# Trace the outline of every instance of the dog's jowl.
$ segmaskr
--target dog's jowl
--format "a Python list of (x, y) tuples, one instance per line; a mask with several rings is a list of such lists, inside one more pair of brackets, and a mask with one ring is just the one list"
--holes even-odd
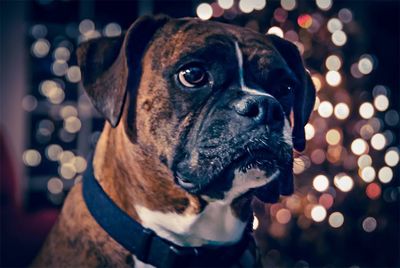
[(82, 73), (84, 87), (93, 104), (106, 120), (105, 126), (91, 159), (92, 163), (85, 174), (83, 182), (73, 187), (66, 200), (61, 215), (33, 266), (44, 267), (116, 267), (149, 265), (159, 267), (214, 267), (247, 266), (255, 264), (248, 253), (251, 237), (251, 201), (254, 196), (265, 202), (275, 202), (280, 195), (290, 195), (293, 191), (293, 148), (302, 151), (305, 146), (304, 128), (314, 104), (315, 90), (295, 45), (275, 36), (263, 35), (248, 29), (220, 23), (189, 18), (173, 19), (166, 17), (141, 17), (122, 37), (94, 39), (82, 44), (78, 50), (78, 60)]

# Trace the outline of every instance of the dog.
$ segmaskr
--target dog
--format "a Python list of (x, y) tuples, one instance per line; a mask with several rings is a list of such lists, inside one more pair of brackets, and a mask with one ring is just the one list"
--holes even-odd
[(103, 37), (80, 44), (77, 54), (84, 87), (93, 104), (107, 120), (82, 183), (75, 185), (66, 198), (61, 214), (33, 266), (40, 267), (133, 267), (225, 267), (255, 265), (251, 262), (244, 263), (251, 238), (252, 209), (251, 202), (254, 195), (263, 202), (274, 202), (282, 195), (290, 195), (293, 191), (293, 148), (300, 151), (306, 146), (304, 129), (314, 105), (315, 89), (295, 45), (274, 35), (264, 35), (242, 27), (191, 18), (174, 19), (164, 16), (147, 16), (139, 18), (121, 37)]

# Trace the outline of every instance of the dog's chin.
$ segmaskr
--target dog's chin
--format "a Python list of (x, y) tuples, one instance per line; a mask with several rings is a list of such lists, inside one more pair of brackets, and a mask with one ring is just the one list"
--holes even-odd
[(212, 198), (221, 199), (224, 197), (224, 193), (230, 190), (234, 179), (237, 174), (246, 175), (249, 170), (258, 170), (263, 173), (259, 180), (265, 180), (265, 181), (280, 169), (279, 160), (276, 155), (267, 149), (260, 149), (258, 150), (246, 151), (234, 159), (218, 171), (218, 169), (214, 169), (214, 174), (202, 174), (210, 178), (207, 181), (201, 180), (186, 174), (184, 176), (181, 172), (177, 171), (175, 176), (176, 182), (183, 189), (192, 194), (197, 195), (208, 196)]

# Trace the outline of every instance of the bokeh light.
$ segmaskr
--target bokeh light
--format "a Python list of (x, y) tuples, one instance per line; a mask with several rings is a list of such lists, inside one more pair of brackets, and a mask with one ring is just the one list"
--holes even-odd
[(31, 49), (31, 53), (32, 51), (33, 55), (39, 58), (41, 58), (46, 57), (50, 50), (50, 44), (48, 40), (44, 39), (39, 39), (33, 43)]
[(213, 10), (210, 4), (206, 3), (202, 3), (197, 7), (196, 12), (197, 16), (202, 20), (209, 20), (211, 18), (213, 14)]
[(34, 167), (38, 166), (41, 162), (42, 158), (40, 153), (36, 150), (34, 149), (30, 149), (23, 152), (23, 161), (25, 165), (29, 166)]
[(326, 81), (329, 85), (334, 87), (339, 85), (340, 84), (342, 80), (341, 75), (339, 72), (335, 71), (328, 71), (325, 77)]
[(328, 144), (332, 145), (336, 145), (340, 142), (341, 138), (341, 133), (336, 129), (330, 129), (326, 134), (326, 140)]
[(257, 217), (255, 216), (257, 215), (253, 215), (253, 227), (252, 225), (253, 229), (253, 230), (257, 230), (259, 226), (259, 221)]
[(329, 185), (329, 181), (327, 177), (324, 175), (317, 175), (313, 180), (313, 185), (314, 189), (315, 189), (320, 192), (323, 192), (328, 189)]
[(368, 151), (368, 145), (363, 139), (357, 138), (359, 139), (356, 139), (352, 142), (351, 147), (352, 152), (357, 155), (361, 155)]
[(332, 0), (316, 0), (316, 3), (317, 5), (320, 9), (325, 11), (330, 9), (332, 6)]
[(318, 112), (320, 116), (324, 118), (328, 118), (332, 115), (333, 111), (333, 107), (331, 103), (328, 101), (322, 101), (318, 107)]
[(327, 213), (325, 208), (321, 205), (316, 205), (312, 208), (311, 213), (311, 215), (312, 219), (316, 222), (322, 222), (326, 217)]
[(274, 26), (270, 28), (269, 29), (267, 32), (269, 34), (273, 34), (278, 36), (282, 38), (283, 38), (284, 35), (282, 29), (276, 26)]
[(335, 106), (334, 111), (335, 117), (341, 120), (345, 120), (349, 116), (350, 112), (349, 106), (345, 103), (339, 103)]
[(360, 169), (363, 169), (364, 168), (372, 165), (372, 159), (370, 155), (368, 155), (364, 154), (366, 155), (361, 155), (358, 159), (357, 163)]
[(377, 227), (377, 222), (375, 218), (371, 217), (368, 217), (364, 219), (362, 223), (362, 227), (365, 232), (369, 232), (369, 233), (374, 231)]
[(376, 133), (378, 134), (373, 135), (371, 139), (371, 146), (376, 150), (382, 150), (386, 145), (386, 139), (384, 135), (380, 133)]
[(48, 191), (52, 194), (58, 194), (62, 192), (63, 190), (63, 184), (62, 180), (56, 177), (53, 177), (49, 179), (47, 183), (47, 187)]
[(367, 183), (371, 182), (375, 179), (376, 175), (376, 172), (374, 168), (370, 166), (366, 166), (368, 167), (364, 167), (361, 171), (361, 177), (363, 181)]
[(347, 41), (347, 36), (343, 31), (339, 30), (333, 33), (331, 39), (334, 44), (339, 47), (344, 45)]
[(325, 67), (326, 66), (328, 70), (334, 71), (338, 71), (341, 67), (342, 63), (341, 59), (336, 55), (331, 55), (326, 59), (325, 63)]
[(397, 149), (393, 148), (390, 148), (386, 151), (385, 155), (384, 160), (387, 165), (391, 167), (397, 166), (399, 162), (399, 153)]
[(365, 102), (360, 105), (359, 112), (360, 116), (365, 119), (369, 119), (373, 117), (374, 113), (374, 108), (372, 104), (368, 102)]
[(224, 9), (228, 9), (232, 8), (234, 4), (234, 0), (218, 0), (218, 3), (220, 7)]
[(381, 187), (376, 183), (372, 183), (368, 185), (366, 189), (366, 194), (370, 199), (375, 200), (379, 198), (381, 194)]
[(358, 68), (361, 73), (365, 75), (371, 73), (373, 69), (373, 63), (370, 57), (364, 57), (360, 59), (358, 63)]
[(278, 223), (279, 222), (281, 224), (286, 224), (290, 222), (291, 218), (291, 214), (290, 210), (283, 208), (276, 213), (276, 218)]
[(337, 18), (333, 18), (328, 21), (327, 26), (329, 32), (333, 33), (337, 31), (342, 30), (343, 26), (342, 22), (338, 19)]
[(344, 222), (344, 217), (342, 213), (338, 212), (333, 212), (329, 217), (328, 221), (329, 221), (330, 226), (334, 228), (338, 228), (342, 226)]
[(388, 109), (389, 105), (389, 99), (384, 95), (377, 95), (374, 100), (374, 104), (375, 108), (379, 111), (386, 111)]
[(343, 192), (348, 192), (352, 189), (354, 185), (354, 181), (353, 180), (350, 176), (342, 174), (339, 174), (334, 177), (334, 184), (337, 188)]
[(286, 9), (284, 10), (290, 11), (296, 8), (297, 2), (296, 4), (296, 0), (281, 0), (280, 2), (283, 9)]
[(386, 184), (391, 182), (393, 178), (393, 172), (391, 168), (386, 166), (380, 169), (378, 173), (378, 177), (381, 182)]
[(305, 132), (306, 140), (310, 140), (314, 137), (315, 133), (315, 129), (312, 124), (308, 123), (307, 123), (304, 129), (305, 129)]

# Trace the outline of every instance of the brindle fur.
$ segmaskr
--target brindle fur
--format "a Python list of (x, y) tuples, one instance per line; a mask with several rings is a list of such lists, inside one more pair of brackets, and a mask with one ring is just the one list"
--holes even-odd
[[(141, 222), (135, 210), (135, 205), (141, 205), (151, 210), (181, 214), (198, 214), (208, 204), (198, 196), (187, 192), (175, 184), (173, 172), (177, 159), (181, 160), (185, 157), (179, 154), (195, 146), (189, 143), (202, 127), (199, 122), (207, 119), (208, 109), (217, 103), (222, 95), (211, 96), (210, 92), (191, 96), (179, 91), (172, 83), (171, 76), (175, 71), (174, 66), (194, 48), (198, 49), (203, 46), (207, 55), (207, 49), (212, 48), (211, 52), (221, 47), (219, 54), (210, 55), (210, 60), (218, 61), (232, 71), (232, 56), (223, 52), (231, 43), (226, 40), (235, 40), (241, 44), (247, 66), (257, 81), (268, 71), (269, 66), (289, 68), (284, 60), (274, 47), (274, 42), (250, 30), (218, 23), (187, 19), (177, 20), (146, 18), (130, 28), (125, 38), (113, 41), (113, 48), (102, 47), (99, 53), (90, 52), (94, 41), (82, 46), (78, 52), (78, 59), (82, 69), (85, 88), (97, 108), (106, 117), (107, 121), (96, 147), (93, 164), (95, 176), (105, 191), (117, 205), (135, 220)], [(40, 267), (132, 267), (134, 263), (130, 253), (107, 235), (90, 214), (82, 197), (82, 186), (79, 182), (70, 192), (65, 202), (60, 216), (33, 266)], [(209, 140), (220, 138), (221, 148), (215, 157), (221, 157), (214, 162), (232, 161), (229, 154), (244, 142), (240, 139), (249, 139), (248, 135), (260, 135), (260, 130), (254, 129), (241, 134), (234, 129), (239, 125), (230, 125), (229, 117), (211, 122), (221, 123), (223, 127), (210, 126)], [(249, 218), (251, 195), (245, 195), (232, 202), (231, 206), (238, 217), (244, 220)], [(196, 163), (193, 159), (191, 168), (199, 168), (201, 174), (207, 175), (214, 172), (214, 166), (207, 166), (208, 160), (200, 159), (203, 163)], [(220, 87), (227, 86), (217, 84), (228, 77), (217, 77), (215, 84)], [(308, 118), (307, 114), (296, 123), (304, 125)], [(283, 155), (291, 157), (291, 151), (282, 147), (278, 150), (286, 150)], [(305, 76), (301, 60), (297, 63), (303, 70), (298, 76)], [(200, 137), (199, 143), (207, 142), (208, 137)], [(91, 64), (95, 64), (95, 74), (90, 73)], [(113, 55), (101, 59), (102, 54), (113, 53)], [(235, 82), (231, 81), (230, 89), (235, 87)], [(135, 44), (135, 36), (142, 37)], [(307, 109), (311, 109), (313, 104), (308, 104)], [(109, 92), (104, 85), (113, 89)], [(277, 136), (274, 143), (282, 138)], [(225, 142), (229, 137), (231, 144)], [(89, 63), (86, 57), (92, 57)], [(132, 56), (128, 52), (137, 53)], [(237, 95), (229, 95), (230, 99)], [(227, 134), (222, 133), (223, 128)]]

